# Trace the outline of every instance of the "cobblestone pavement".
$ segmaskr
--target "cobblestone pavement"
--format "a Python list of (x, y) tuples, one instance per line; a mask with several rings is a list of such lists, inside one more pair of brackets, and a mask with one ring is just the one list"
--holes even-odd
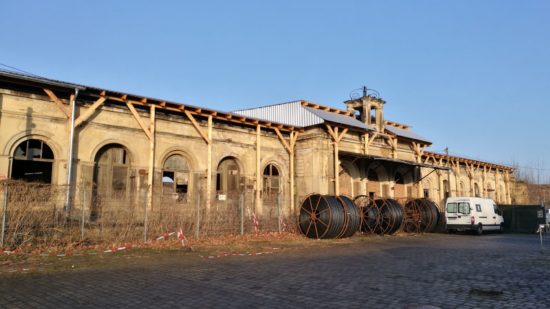
[(434, 234), (430, 235), (393, 237), (361, 237), (350, 243), (330, 243), (326, 246), (285, 251), (270, 255), (252, 256), (233, 256), (216, 259), (201, 259), (194, 253), (182, 256), (174, 256), (155, 263), (132, 263), (117, 268), (0, 277), (0, 308), (148, 307), (163, 308), (185, 307), (194, 308), (241, 308), (245, 307), (308, 308), (362, 307), (367, 308), (415, 308), (428, 305), (445, 308), (550, 308), (550, 235), (544, 240), (546, 248), (541, 250), (538, 235), (454, 235)]

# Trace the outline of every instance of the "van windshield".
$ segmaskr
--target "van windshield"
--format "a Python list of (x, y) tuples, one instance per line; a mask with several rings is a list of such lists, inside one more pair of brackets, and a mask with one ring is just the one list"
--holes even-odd
[(447, 206), (447, 212), (450, 213), (456, 213), (458, 212), (464, 214), (469, 214), (470, 212), (470, 207), (469, 203), (465, 202), (461, 202), (455, 203), (457, 202), (453, 203), (448, 203)]

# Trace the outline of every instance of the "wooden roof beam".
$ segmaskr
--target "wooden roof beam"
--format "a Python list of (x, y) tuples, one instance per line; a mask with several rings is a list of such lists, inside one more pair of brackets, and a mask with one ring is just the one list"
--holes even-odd
[(43, 88), (43, 90), (48, 96), (56, 105), (58, 109), (62, 112), (63, 112), (67, 119), (70, 119), (71, 117), (70, 113), (69, 112), (65, 107), (63, 102), (54, 94), (52, 90), (45, 88)]

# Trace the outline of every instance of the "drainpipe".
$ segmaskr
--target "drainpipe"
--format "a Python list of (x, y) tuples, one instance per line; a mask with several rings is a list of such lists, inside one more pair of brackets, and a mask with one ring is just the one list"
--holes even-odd
[(79, 93), (79, 89), (75, 87), (75, 94), (71, 103), (71, 126), (70, 130), (69, 151), (67, 167), (67, 190), (65, 206), (65, 218), (68, 219), (69, 214), (72, 207), (72, 189), (73, 167), (73, 154), (75, 123), (75, 119), (76, 101)]

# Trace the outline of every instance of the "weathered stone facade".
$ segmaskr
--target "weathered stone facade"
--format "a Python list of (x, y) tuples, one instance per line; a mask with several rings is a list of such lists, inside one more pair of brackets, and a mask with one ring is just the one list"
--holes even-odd
[[(441, 207), (447, 196), (488, 196), (501, 203), (510, 203), (514, 180), (509, 167), (424, 151), (430, 143), (408, 134), (410, 127), (382, 119), (384, 101), (370, 96), (347, 102), (348, 110), (337, 110), (306, 102), (302, 105), (354, 118), (354, 110), (364, 109), (357, 118), (373, 129), (368, 131), (349, 128), (342, 124), (328, 121), (320, 125), (301, 127), (195, 107), (191, 107), (143, 97), (11, 74), (0, 74), (0, 178), (14, 178), (45, 181), (61, 185), (70, 183), (88, 187), (93, 194), (150, 196), (150, 207), (154, 207), (153, 192), (164, 191), (191, 202), (199, 197), (207, 207), (230, 202), (232, 195), (244, 192), (252, 208), (261, 214), (270, 194), (279, 194), (286, 213), (295, 212), (301, 200), (310, 193), (360, 195), (395, 198), (430, 197)], [(68, 182), (69, 152), (71, 141), (71, 100), (76, 97), (73, 153), (74, 171), (72, 181)], [(75, 89), (79, 87), (79, 93), (75, 97)]]

